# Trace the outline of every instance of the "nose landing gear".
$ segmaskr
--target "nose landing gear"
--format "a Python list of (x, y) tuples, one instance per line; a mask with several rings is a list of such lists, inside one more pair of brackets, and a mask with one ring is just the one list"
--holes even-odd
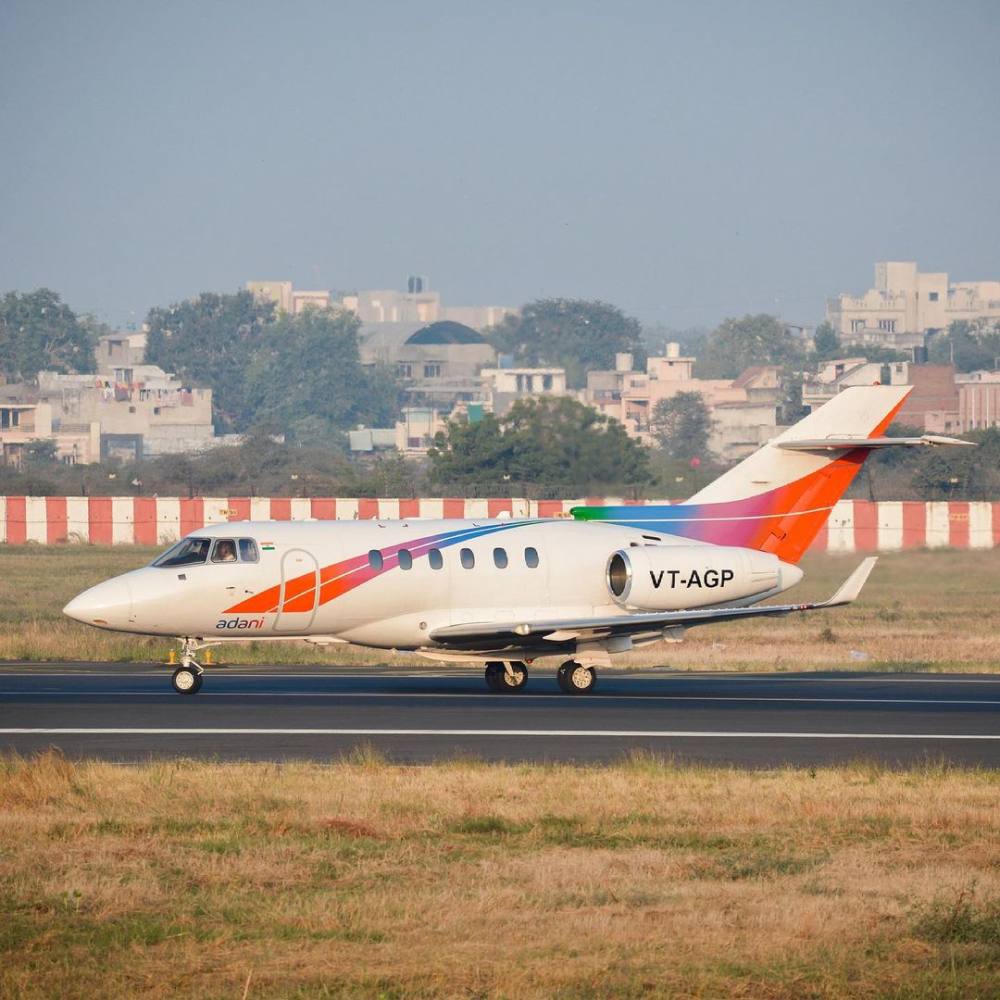
[[(202, 646), (194, 639), (186, 638), (182, 640), (182, 647), (180, 657), (180, 664), (173, 672), (171, 679), (172, 686), (177, 693), (184, 695), (191, 695), (196, 694), (201, 690), (203, 679), (203, 668), (194, 658), (194, 653)], [(176, 661), (172, 652), (171, 662)]]
[(485, 679), (489, 690), (495, 693), (516, 693), (522, 691), (527, 684), (528, 676), (527, 664), (519, 661), (506, 662), (494, 661), (486, 664), (485, 673)]

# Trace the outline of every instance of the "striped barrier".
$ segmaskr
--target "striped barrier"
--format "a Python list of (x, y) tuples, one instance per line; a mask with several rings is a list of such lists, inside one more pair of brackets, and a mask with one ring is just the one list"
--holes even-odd
[[(0, 541), (9, 544), (39, 543), (43, 544), (68, 543), (165, 545), (206, 525), (245, 520), (417, 519), (422, 518), (567, 517), (571, 506), (630, 503), (616, 498), (589, 498), (572, 500), (480, 499), (447, 498), (425, 499), (309, 498), (50, 497), (0, 496)], [(951, 547), (960, 549), (1000, 547), (1000, 502), (933, 502), (913, 501), (875, 502), (854, 500), (839, 502), (813, 545), (812, 551), (869, 552), (921, 548)]]

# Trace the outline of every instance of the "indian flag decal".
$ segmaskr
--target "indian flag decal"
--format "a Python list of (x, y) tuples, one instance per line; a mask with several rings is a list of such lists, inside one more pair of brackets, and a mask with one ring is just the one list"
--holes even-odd
[(263, 551), (273, 551), (276, 547), (272, 541), (261, 541), (261, 547)]

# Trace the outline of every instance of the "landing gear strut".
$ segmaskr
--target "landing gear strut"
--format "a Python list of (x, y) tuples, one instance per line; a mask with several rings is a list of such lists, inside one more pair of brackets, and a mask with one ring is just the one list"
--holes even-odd
[(592, 667), (582, 665), (575, 661), (570, 660), (565, 662), (558, 668), (557, 679), (559, 686), (563, 693), (576, 695), (589, 693), (594, 689), (596, 682), (596, 670)]
[(194, 658), (194, 654), (200, 647), (196, 640), (186, 637), (182, 642), (181, 663), (173, 672), (171, 682), (174, 689), (178, 694), (189, 695), (196, 694), (201, 689), (203, 678), (203, 668)]
[(507, 662), (494, 661), (486, 663), (485, 678), (489, 690), (495, 693), (515, 693), (524, 689), (528, 679), (527, 665), (523, 662), (517, 661)]

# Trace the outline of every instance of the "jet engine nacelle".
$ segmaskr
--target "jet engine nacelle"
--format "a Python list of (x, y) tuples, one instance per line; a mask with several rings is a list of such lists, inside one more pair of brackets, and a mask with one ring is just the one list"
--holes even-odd
[(780, 561), (776, 555), (740, 547), (700, 546), (665, 546), (649, 545), (619, 550), (610, 557), (606, 571), (606, 582), (613, 600), (624, 608), (648, 611), (669, 611), (730, 602), (782, 588), (782, 568), (790, 570), (795, 577), (789, 584), (801, 578), (801, 571)]

